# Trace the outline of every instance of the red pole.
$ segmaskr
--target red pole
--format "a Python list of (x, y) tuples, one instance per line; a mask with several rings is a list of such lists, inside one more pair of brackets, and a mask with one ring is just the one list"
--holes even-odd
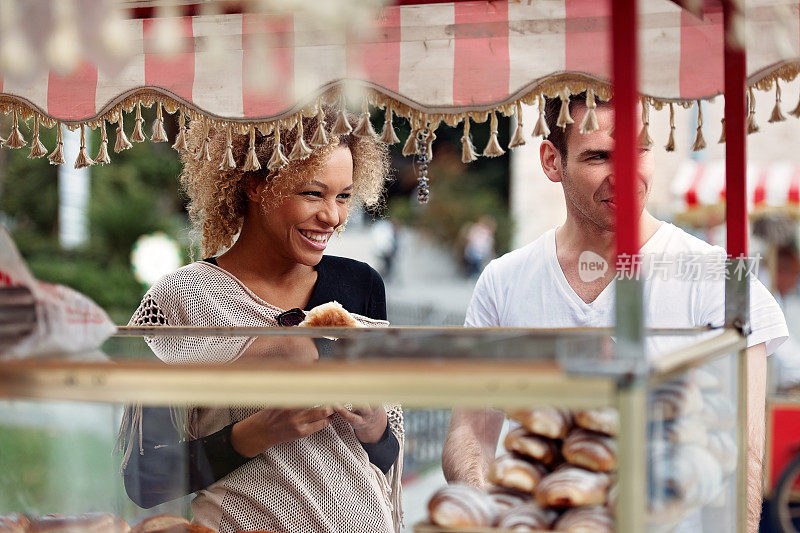
[(746, 70), (745, 50), (742, 44), (733, 39), (731, 19), (733, 15), (733, 7), (730, 2), (725, 2), (724, 17), (725, 39), (725, 90), (726, 180), (727, 250), (730, 257), (738, 258), (747, 256), (747, 243), (748, 231), (747, 227), (746, 148), (746, 103), (745, 92)]
[(614, 104), (615, 121), (614, 126), (615, 144), (613, 158), (617, 208), (616, 215), (616, 232), (617, 254), (632, 257), (639, 252), (639, 211), (636, 195), (638, 139), (636, 128), (638, 68), (636, 0), (613, 0), (612, 9), (612, 41)]

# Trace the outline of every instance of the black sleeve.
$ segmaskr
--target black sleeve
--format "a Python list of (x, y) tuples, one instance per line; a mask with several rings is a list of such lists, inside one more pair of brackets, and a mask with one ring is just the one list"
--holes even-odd
[(371, 274), (370, 281), (370, 286), (365, 316), (379, 320), (387, 320), (387, 311), (385, 289), (384, 283), (380, 275), (374, 269), (370, 269)]
[(123, 474), (126, 491), (130, 499), (140, 507), (149, 508), (206, 488), (245, 463), (248, 459), (237, 453), (230, 440), (232, 424), (211, 435), (182, 443), (171, 421), (169, 407), (144, 407), (143, 411), (142, 442), (143, 454), (139, 453), (139, 442), (133, 441), (133, 450)]
[(385, 475), (395, 462), (399, 454), (399, 444), (387, 420), (387, 425), (381, 439), (375, 443), (368, 443), (360, 442), (368, 456), (371, 463), (378, 467)]

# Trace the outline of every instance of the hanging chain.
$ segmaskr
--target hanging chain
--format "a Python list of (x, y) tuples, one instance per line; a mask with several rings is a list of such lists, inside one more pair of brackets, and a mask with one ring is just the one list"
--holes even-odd
[(426, 127), (418, 132), (416, 140), (417, 147), (416, 166), (416, 171), (418, 182), (418, 201), (423, 204), (428, 203), (430, 196), (428, 173), (428, 164), (429, 160), (428, 153), (428, 139), (430, 132)]

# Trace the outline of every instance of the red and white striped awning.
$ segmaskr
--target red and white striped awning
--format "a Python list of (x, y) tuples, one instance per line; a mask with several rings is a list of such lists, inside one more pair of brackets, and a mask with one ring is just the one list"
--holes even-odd
[[(725, 165), (723, 161), (703, 162), (686, 161), (680, 167), (671, 185), (671, 191), (675, 200), (674, 211), (677, 220), (683, 222), (699, 226), (712, 226), (724, 221), (725, 192)], [(789, 162), (774, 162), (760, 165), (749, 164), (747, 170), (748, 200), (748, 213), (752, 216), (779, 213), (794, 217), (800, 216), (800, 164)]]

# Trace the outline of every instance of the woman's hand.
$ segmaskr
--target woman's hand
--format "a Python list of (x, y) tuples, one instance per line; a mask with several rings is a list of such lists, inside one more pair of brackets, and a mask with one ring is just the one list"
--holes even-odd
[(263, 409), (243, 420), (234, 424), (231, 433), (231, 443), (236, 451), (244, 457), (252, 458), (271, 447), (284, 442), (289, 442), (303, 438), (325, 428), (330, 422), (330, 416), (334, 413), (334, 409), (330, 407), (316, 407), (308, 409)]
[(383, 435), (387, 425), (387, 418), (386, 411), (381, 407), (373, 409), (372, 407), (360, 407), (349, 410), (338, 405), (334, 410), (346, 421), (353, 427), (356, 436), (361, 442), (368, 443), (374, 443), (379, 441)]

